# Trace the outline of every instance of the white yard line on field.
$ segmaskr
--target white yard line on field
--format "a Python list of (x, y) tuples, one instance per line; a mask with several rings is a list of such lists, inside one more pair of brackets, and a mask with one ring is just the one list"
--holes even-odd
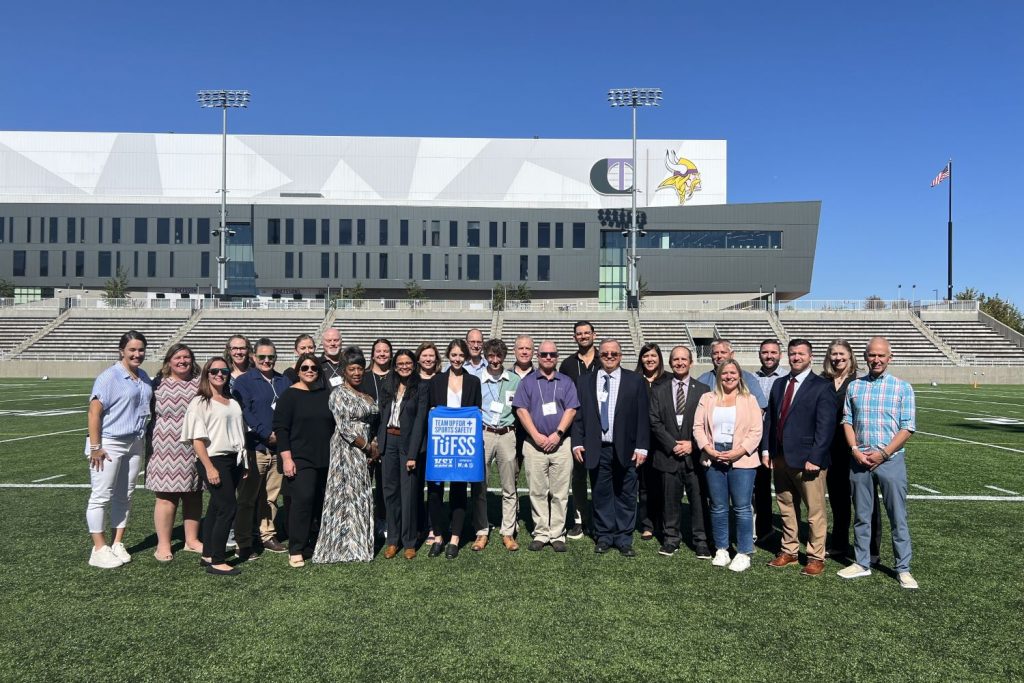
[(40, 479), (35, 480), (31, 483), (38, 483), (48, 481), (59, 478), (67, 476), (66, 474), (61, 474), (55, 475), (49, 477), (45, 477)]
[(1002, 488), (991, 485), (985, 485), (985, 489), (986, 488), (1004, 493), (1011, 495), (1017, 496), (1021, 495), (1020, 493)]
[(949, 409), (922, 406), (918, 405), (916, 410), (950, 413), (962, 415), (975, 416), (990, 418), (1009, 420), (1016, 420), (1020, 418), (973, 411), (965, 411)]
[(58, 400), (62, 398), (75, 398), (88, 397), (90, 394), (77, 394), (79, 395), (71, 394), (59, 397), (24, 397), (13, 399), (6, 399), (0, 400), (0, 403), (16, 403), (29, 401), (48, 400)]
[[(993, 401), (971, 399), (957, 398), (945, 393), (941, 398), (933, 396), (925, 396), (922, 398), (956, 402), (978, 403), (988, 405), (992, 405), (1009, 406), (1023, 410), (1024, 410), (1024, 404), (1018, 403), (1012, 403)], [(930, 392), (915, 392), (918, 394), (925, 394)]]
[(993, 444), (974, 441), (940, 434), (918, 431), (917, 434), (931, 436), (966, 443), (1008, 451), (1018, 453), (1024, 454), (1024, 450)]
[(911, 483), (910, 485), (916, 488), (932, 494), (941, 494), (941, 492), (918, 484)]
[(87, 427), (81, 428), (43, 434), (34, 435), (3, 440), (0, 440), (0, 444), (20, 441), (24, 440), (40, 438), (83, 431), (87, 431)]

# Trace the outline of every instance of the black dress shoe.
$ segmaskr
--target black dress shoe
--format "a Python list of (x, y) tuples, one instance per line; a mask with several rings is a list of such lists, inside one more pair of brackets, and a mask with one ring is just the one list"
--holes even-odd
[(459, 546), (451, 543), (449, 543), (445, 549), (445, 557), (448, 559), (454, 559), (458, 556), (459, 552)]
[(660, 548), (658, 552), (660, 555), (667, 556), (671, 556), (675, 554), (678, 550), (678, 546), (674, 544), (668, 543), (664, 543)]
[(567, 548), (566, 543), (560, 540), (556, 540), (551, 542), (551, 546), (555, 552), (567, 552)]
[(608, 543), (602, 542), (598, 542), (595, 546), (594, 550), (595, 554), (604, 554), (608, 552), (611, 547)]
[(541, 551), (545, 547), (546, 543), (538, 540), (533, 540), (527, 547), (528, 550), (534, 552)]
[(625, 557), (632, 558), (636, 556), (636, 554), (632, 546), (626, 546), (624, 547), (620, 547), (619, 550), (620, 554)]
[(428, 556), (432, 558), (441, 555), (444, 549), (442, 542), (439, 541), (432, 544), (429, 551)]
[(232, 576), (239, 575), (242, 571), (236, 567), (232, 567), (226, 570), (217, 568), (211, 565), (206, 567), (206, 572), (209, 574), (225, 576)]
[(710, 549), (706, 546), (698, 546), (695, 552), (697, 559), (712, 559), (713, 555)]

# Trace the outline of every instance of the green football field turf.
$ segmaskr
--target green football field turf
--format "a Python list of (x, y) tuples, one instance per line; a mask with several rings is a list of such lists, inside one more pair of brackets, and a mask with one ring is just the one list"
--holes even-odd
[[(573, 541), (567, 554), (506, 552), (496, 537), (482, 554), (464, 548), (458, 559), (375, 560), (368, 564), (288, 568), (285, 555), (265, 554), (236, 577), (213, 577), (199, 571), (196, 554), (179, 552), (168, 566), (153, 560), (152, 495), (140, 487), (136, 492), (126, 543), (135, 560), (118, 570), (100, 571), (86, 565), (90, 546), (84, 519), (89, 474), (83, 454), (88, 380), (1, 380), (0, 385), (0, 566), (5, 622), (0, 640), (0, 680), (497, 680), (796, 680), (811, 676), (827, 680), (1003, 680), (1024, 678), (1022, 536), (1024, 513), (1024, 386), (918, 386), (918, 432), (909, 443), (910, 521), (919, 591), (903, 591), (888, 570), (851, 582), (834, 576), (841, 565), (830, 560), (822, 577), (801, 577), (795, 567), (775, 571), (764, 566), (772, 553), (759, 547), (750, 570), (740, 575), (714, 567), (685, 550), (670, 559), (656, 555), (657, 545), (636, 540), (637, 559), (594, 555), (591, 541)], [(881, 562), (892, 566), (886, 526)], [(492, 521), (498, 517), (498, 500), (491, 494)], [(520, 516), (529, 515), (525, 496)]]

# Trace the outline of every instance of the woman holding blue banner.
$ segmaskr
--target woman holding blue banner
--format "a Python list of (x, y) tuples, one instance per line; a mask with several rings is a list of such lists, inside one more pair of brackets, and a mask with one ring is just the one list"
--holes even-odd
[[(429, 403), (431, 408), (441, 406), (456, 408), (461, 407), (482, 407), (482, 396), (480, 379), (464, 371), (464, 364), (469, 355), (468, 344), (462, 339), (454, 339), (448, 345), (446, 355), (449, 365), (448, 369), (434, 376), (430, 382)], [(449, 542), (445, 548), (443, 541), (446, 527), (443, 503), (444, 481), (429, 481), (428, 486), (428, 502), (431, 525), (437, 535), (429, 553), (429, 557), (436, 557), (443, 551), (449, 560), (458, 556), (460, 537), (464, 526), (467, 503), (467, 485), (465, 481), (449, 483), (449, 495), (450, 517)]]
[(369, 465), (378, 459), (377, 441), (370, 434), (370, 423), (379, 415), (376, 400), (358, 390), (364, 376), (366, 360), (359, 348), (353, 346), (345, 349), (341, 355), (344, 382), (333, 390), (328, 402), (335, 419), (336, 427), (330, 446), (330, 458), (320, 532), (313, 558), (313, 563), (371, 561), (374, 549), (374, 525), (370, 470)]

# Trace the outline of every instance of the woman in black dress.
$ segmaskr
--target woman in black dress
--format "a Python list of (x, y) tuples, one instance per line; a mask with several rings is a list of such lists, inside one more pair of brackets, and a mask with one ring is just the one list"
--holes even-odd
[[(642, 540), (652, 540), (660, 524), (661, 498), (661, 483), (658, 471), (652, 465), (652, 459), (648, 458), (643, 465), (637, 467), (638, 487), (638, 498), (637, 521)], [(661, 349), (657, 343), (647, 343), (641, 347), (635, 372), (644, 376), (649, 398), (654, 386), (669, 379), (664, 370), (664, 363)], [(651, 437), (651, 444), (658, 443)]]

